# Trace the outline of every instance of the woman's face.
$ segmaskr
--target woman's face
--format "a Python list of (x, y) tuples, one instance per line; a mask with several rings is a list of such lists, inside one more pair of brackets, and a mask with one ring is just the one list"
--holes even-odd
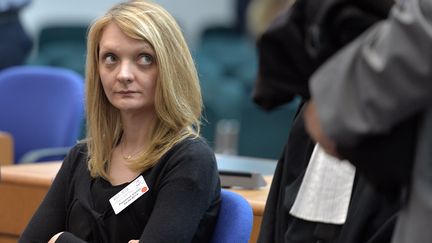
[(100, 48), (99, 53), (99, 64), (98, 68), (103, 88), (106, 96), (112, 105), (118, 109), (123, 113), (154, 112), (155, 89), (158, 73), (155, 52), (151, 45), (147, 41), (133, 39), (125, 35), (115, 23), (110, 23), (105, 27), (99, 44)]

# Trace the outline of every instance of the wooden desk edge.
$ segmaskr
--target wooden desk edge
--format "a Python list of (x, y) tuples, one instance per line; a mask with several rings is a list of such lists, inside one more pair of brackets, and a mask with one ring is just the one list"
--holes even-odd
[(46, 178), (48, 177), (42, 175), (40, 176), (35, 175), (31, 176), (29, 176), (25, 174), (7, 174), (1, 173), (1, 177), (0, 181), (1, 183), (10, 184), (17, 184), (29, 186), (44, 187), (50, 187), (52, 183), (53, 178)]
[(249, 203), (253, 209), (253, 211), (254, 215), (258, 215), (262, 216), (264, 213), (265, 205), (265, 201), (264, 203), (259, 201), (251, 200), (246, 198), (246, 199)]
[(56, 175), (61, 165), (61, 161), (53, 163), (53, 162), (42, 163), (24, 164), (20, 164), (4, 166), (0, 167), (0, 182), (10, 184), (19, 184), (27, 186), (50, 187), (54, 178)]

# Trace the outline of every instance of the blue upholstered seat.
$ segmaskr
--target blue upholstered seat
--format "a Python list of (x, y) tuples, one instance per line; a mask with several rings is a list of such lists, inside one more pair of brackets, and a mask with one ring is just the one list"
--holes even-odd
[[(84, 99), (83, 95), (84, 91), (83, 87), (84, 83), (83, 78), (75, 72), (62, 68), (47, 67), (39, 66), (17, 66), (0, 71), (0, 130), (7, 131), (13, 136), (14, 144), (14, 156), (16, 162), (22, 162), (24, 157), (34, 160), (43, 159), (38, 157), (43, 155), (49, 156), (52, 152), (64, 154), (70, 146), (74, 145), (77, 141), (83, 119)], [(35, 150), (41, 152), (35, 154)], [(34, 152), (30, 156), (28, 152)]]
[(221, 206), (216, 227), (213, 236), (212, 243), (248, 243), (252, 229), (253, 219), (253, 214), (252, 209), (249, 203), (240, 195), (236, 193), (229, 191), (225, 189), (222, 189), (221, 194)]

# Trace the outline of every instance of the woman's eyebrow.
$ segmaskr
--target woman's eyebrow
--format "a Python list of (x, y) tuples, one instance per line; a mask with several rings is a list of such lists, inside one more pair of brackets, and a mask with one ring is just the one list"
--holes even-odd
[(152, 45), (148, 44), (150, 43), (144, 42), (143, 47), (144, 49), (148, 49), (152, 51), (154, 51), (154, 47), (153, 49)]
[[(105, 43), (101, 43), (99, 47), (99, 51), (100, 53), (111, 52), (115, 52), (118, 50), (118, 46), (114, 43), (109, 42)], [(143, 51), (143, 50), (152, 52), (153, 54), (155, 51), (153, 47), (150, 43), (146, 42), (143, 42), (136, 46), (136, 48), (133, 48), (137, 51)]]

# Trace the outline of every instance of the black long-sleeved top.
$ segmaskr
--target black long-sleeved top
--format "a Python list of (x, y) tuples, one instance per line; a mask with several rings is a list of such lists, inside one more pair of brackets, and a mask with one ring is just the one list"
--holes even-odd
[(48, 193), (21, 236), (19, 242), (46, 242), (56, 233), (65, 231), (56, 242), (127, 242), (132, 239), (138, 239), (142, 242), (148, 243), (155, 242), (209, 242), (215, 225), (220, 204), (220, 185), (215, 157), (210, 147), (200, 139), (186, 139), (175, 146), (162, 157), (157, 165), (141, 174), (149, 187), (149, 191), (140, 197), (116, 216), (108, 200), (130, 183), (114, 186), (102, 178), (92, 178), (87, 167), (87, 145), (83, 143), (74, 147), (64, 161)]

